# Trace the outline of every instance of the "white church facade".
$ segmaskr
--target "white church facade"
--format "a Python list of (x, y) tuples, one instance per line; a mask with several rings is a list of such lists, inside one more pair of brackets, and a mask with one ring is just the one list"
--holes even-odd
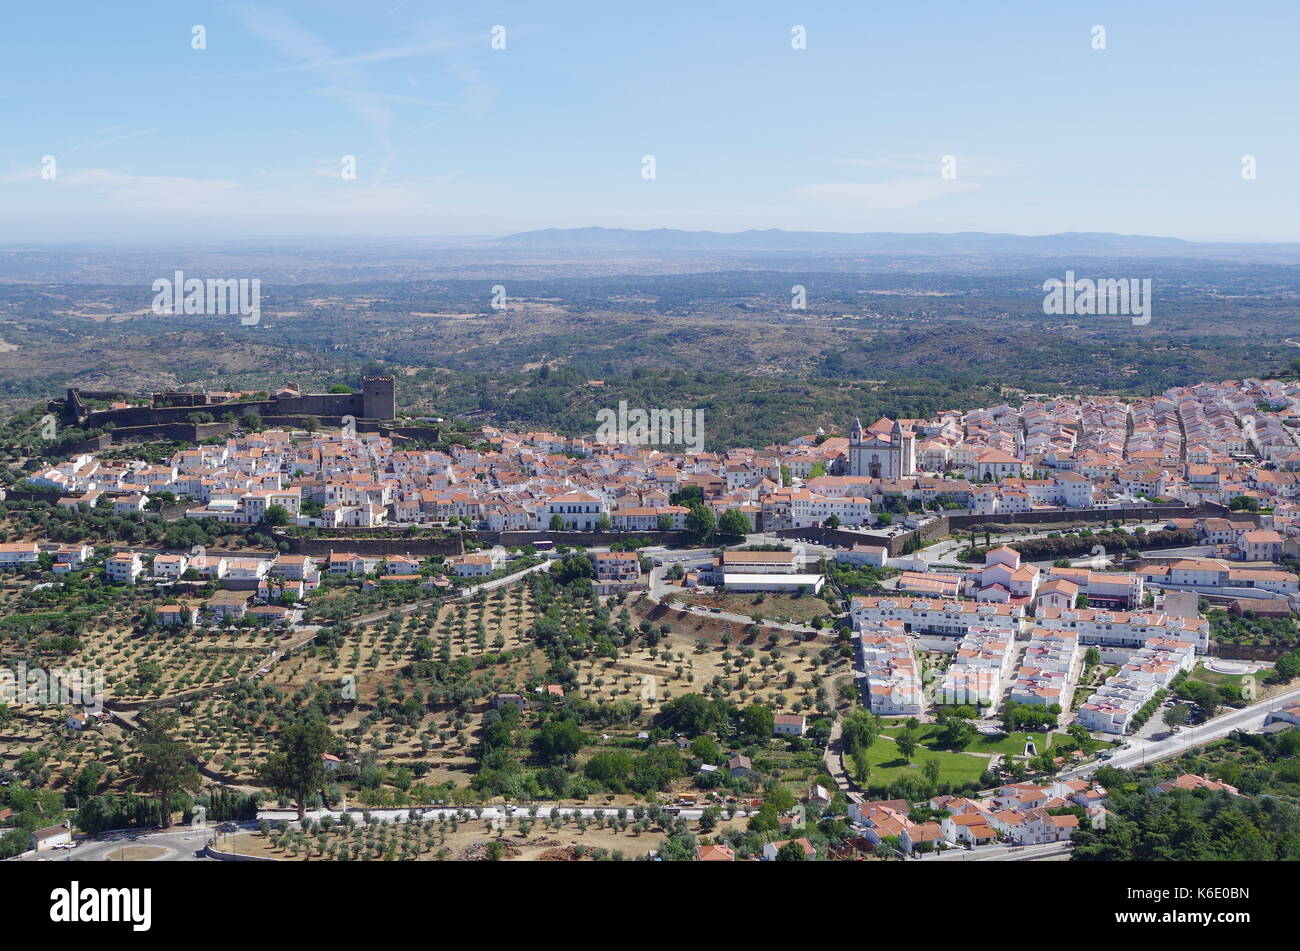
[(850, 437), (848, 468), (848, 475), (879, 479), (899, 479), (916, 474), (916, 438), (914, 432), (903, 429), (899, 421), (883, 418), (864, 429), (860, 420), (856, 418)]

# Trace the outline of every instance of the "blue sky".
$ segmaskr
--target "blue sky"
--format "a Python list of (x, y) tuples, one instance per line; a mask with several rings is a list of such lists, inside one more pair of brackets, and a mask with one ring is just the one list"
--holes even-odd
[[(1300, 126), (1293, 115), (1300, 87), (1293, 49), (1300, 13), (1296, 3), (973, 3), (439, 3), (422, 0), (249, 4), (75, 1), (52, 11), (41, 3), (8, 6), (0, 53), (0, 241), (178, 240), (251, 235), (492, 235), (543, 227), (671, 227), (731, 231), (754, 228), (854, 231), (1117, 231), (1210, 240), (1300, 240)], [(1256, 156), (1257, 179), (1241, 178), (1243, 155)], [(345, 154), (358, 160), (355, 181), (339, 175)], [(790, 48), (795, 25), (806, 28), (807, 49)], [(956, 157), (956, 179), (939, 175), (945, 154)], [(1106, 50), (1092, 49), (1093, 26), (1106, 27)], [(206, 29), (206, 49), (191, 48), (193, 26)], [(506, 49), (491, 48), (495, 25), (506, 27)], [(654, 155), (656, 178), (643, 179), (641, 159)], [(54, 178), (41, 177), (46, 155), (54, 156)]]

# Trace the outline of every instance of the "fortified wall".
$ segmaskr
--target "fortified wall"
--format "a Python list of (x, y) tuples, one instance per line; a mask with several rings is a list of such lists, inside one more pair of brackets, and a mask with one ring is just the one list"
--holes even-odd
[(303, 394), (292, 391), (281, 391), (267, 400), (249, 401), (209, 401), (204, 393), (163, 392), (154, 394), (151, 407), (95, 410), (86, 405), (86, 400), (117, 400), (122, 394), (116, 391), (92, 391), (68, 388), (65, 412), (73, 424), (87, 428), (98, 428), (110, 423), (119, 428), (190, 423), (189, 417), (196, 411), (208, 412), (218, 418), (227, 411), (240, 415), (253, 411), (263, 417), (352, 417), (358, 420), (392, 420), (396, 414), (394, 379), (390, 377), (367, 377), (362, 382), (361, 392), (347, 394)]

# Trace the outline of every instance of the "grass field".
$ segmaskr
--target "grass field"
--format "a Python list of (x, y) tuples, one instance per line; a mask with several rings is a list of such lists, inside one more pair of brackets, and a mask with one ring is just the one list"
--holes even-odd
[(939, 779), (941, 783), (961, 784), (977, 782), (990, 763), (990, 757), (963, 752), (956, 753), (945, 750), (931, 750), (923, 745), (914, 755), (910, 764), (905, 761), (893, 739), (883, 735), (868, 749), (868, 760), (871, 766), (869, 785), (873, 787), (889, 785), (910, 771), (919, 776), (924, 762), (935, 759), (939, 765)]
[(1023, 754), (1027, 740), (1032, 738), (1039, 753), (1046, 742), (1046, 734), (1020, 732), (998, 737), (976, 735), (962, 751), (954, 751), (941, 745), (939, 739), (944, 728), (937, 724), (925, 724), (920, 727), (921, 741), (909, 765), (900, 754), (894, 738), (904, 727), (900, 725), (887, 727), (868, 751), (871, 773), (867, 784), (872, 787), (888, 786), (910, 770), (919, 775), (925, 761), (934, 760), (939, 763), (939, 782), (952, 784), (975, 783), (992, 762), (995, 753), (1007, 757)]
[(1239, 687), (1245, 675), (1223, 674), (1208, 670), (1202, 662), (1194, 668), (1189, 678), (1216, 686), (1228, 686)]
[[(1027, 740), (1032, 739), (1040, 752), (1046, 741), (1046, 734), (1036, 733), (1016, 732), (1008, 735), (995, 737), (978, 734), (964, 748), (963, 752), (988, 754), (1001, 753), (1008, 756), (1023, 754)], [(939, 738), (945, 728), (938, 724), (923, 724), (920, 729), (922, 747), (933, 752), (953, 752), (940, 744)], [(895, 737), (904, 727), (900, 725), (886, 728), (883, 734)]]

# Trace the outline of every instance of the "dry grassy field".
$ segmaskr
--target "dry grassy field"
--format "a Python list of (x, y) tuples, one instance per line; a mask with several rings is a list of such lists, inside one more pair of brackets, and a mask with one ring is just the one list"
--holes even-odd
[(724, 612), (769, 620), (805, 624), (817, 617), (825, 617), (834, 613), (830, 605), (819, 597), (774, 593), (714, 592), (716, 593), (687, 594), (680, 599), (689, 603), (708, 608), (719, 608)]
[[(557, 827), (541, 820), (521, 826), (512, 820), (505, 829), (496, 828), (491, 820), (468, 818), (461, 820), (358, 824), (345, 828), (335, 822), (329, 828), (300, 836), (249, 832), (219, 836), (216, 845), (220, 851), (292, 861), (401, 860), (406, 861), (491, 860), (490, 843), (500, 842), (500, 861), (576, 861), (618, 856), (630, 860), (657, 850), (666, 831), (659, 826), (639, 831), (629, 816), (622, 825), (613, 813), (599, 825), (593, 819), (580, 826), (571, 818)], [(702, 845), (726, 828), (744, 829), (744, 819), (721, 819), (711, 834), (700, 839)]]

